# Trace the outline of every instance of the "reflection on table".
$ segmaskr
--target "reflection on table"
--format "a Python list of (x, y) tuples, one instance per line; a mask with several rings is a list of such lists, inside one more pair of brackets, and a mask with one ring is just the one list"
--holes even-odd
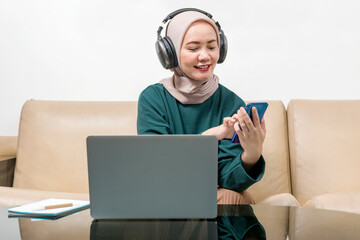
[(229, 205), (219, 207), (220, 216), (215, 219), (199, 219), (183, 220), (179, 219), (173, 220), (168, 219), (156, 220), (94, 220), (91, 225), (90, 239), (96, 240), (111, 239), (205, 239), (265, 239), (265, 230), (257, 219), (251, 206), (247, 205), (241, 206), (234, 206)]
[(137, 220), (95, 221), (91, 218), (89, 209), (57, 220), (47, 220), (35, 221), (31, 219), (20, 218), (18, 219), (8, 218), (7, 213), (8, 208), (0, 207), (0, 239), (22, 239), (27, 240), (40, 239), (111, 239), (115, 238), (126, 239), (240, 239), (262, 239), (289, 240), (316, 239), (360, 239), (360, 214), (356, 214), (319, 209), (256, 205), (251, 206), (247, 205), (238, 206), (218, 205), (218, 218), (211, 220), (201, 219), (183, 220)]

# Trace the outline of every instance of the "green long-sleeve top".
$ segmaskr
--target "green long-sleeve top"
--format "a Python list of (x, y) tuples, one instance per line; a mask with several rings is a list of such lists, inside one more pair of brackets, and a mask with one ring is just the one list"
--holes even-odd
[[(234, 93), (220, 84), (215, 93), (208, 99), (200, 104), (182, 104), (175, 99), (161, 84), (157, 83), (148, 87), (140, 94), (138, 102), (138, 109), (137, 128), (138, 134), (200, 134), (208, 129), (222, 124), (224, 117), (232, 116), (241, 106), (245, 106), (244, 101)], [(243, 149), (239, 143), (232, 143), (230, 139), (219, 140), (218, 149), (218, 183), (219, 187), (225, 188), (237, 191), (242, 191), (261, 179), (264, 173), (265, 167), (265, 162), (262, 155), (250, 172), (246, 172), (243, 167), (241, 157)]]

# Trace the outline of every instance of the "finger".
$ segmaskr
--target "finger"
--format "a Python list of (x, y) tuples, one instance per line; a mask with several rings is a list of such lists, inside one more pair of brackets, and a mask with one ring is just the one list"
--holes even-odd
[(234, 118), (239, 122), (241, 118), (243, 110), (246, 114), (245, 108), (244, 107), (240, 107), (237, 111), (232, 117)]
[(235, 132), (241, 132), (242, 130), (240, 127), (239, 121), (238, 123), (237, 121), (234, 125), (234, 128)]
[(236, 112), (238, 113), (236, 113), (232, 116), (239, 124), (241, 120), (241, 111), (240, 113), (241, 108)]
[(227, 120), (232, 123), (232, 124), (236, 122), (236, 120), (234, 118), (230, 117), (226, 117)]
[(245, 122), (244, 118), (241, 117), (239, 121), (239, 124), (242, 132), (246, 131), (247, 133), (249, 130)]
[(225, 125), (229, 125), (229, 126), (234, 124), (235, 123), (235, 119), (234, 119), (230, 117), (226, 117), (223, 119), (223, 123), (227, 124)]
[(242, 145), (246, 138), (246, 134), (245, 133), (240, 127), (239, 122), (237, 122), (234, 124), (234, 128), (239, 140), (239, 143)]
[(255, 127), (259, 127), (260, 123), (259, 117), (256, 107), (252, 107), (251, 112), (252, 110), (252, 113), (253, 123)]
[(244, 134), (242, 129), (241, 129), (239, 121), (238, 123), (237, 121), (234, 125), (234, 129), (237, 134), (240, 140), (240, 138), (242, 138)]
[(262, 130), (264, 133), (265, 135), (266, 133), (266, 129), (265, 118), (262, 118), (260, 125)]
[(239, 118), (238, 113), (237, 115), (236, 113), (232, 115), (232, 117), (236, 122)]
[[(252, 121), (248, 114), (246, 113), (245, 109), (241, 109), (241, 120), (243, 120), (243, 121), (245, 125), (247, 130), (250, 131), (254, 130), (254, 126)], [(243, 124), (241, 122), (239, 123)]]

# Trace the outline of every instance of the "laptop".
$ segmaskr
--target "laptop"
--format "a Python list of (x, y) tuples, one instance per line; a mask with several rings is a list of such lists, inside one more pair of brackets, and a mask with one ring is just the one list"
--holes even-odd
[(87, 141), (88, 169), (91, 216), (95, 219), (203, 219), (217, 218), (217, 162), (218, 142), (216, 136), (188, 135), (149, 135), (113, 136), (88, 136)]

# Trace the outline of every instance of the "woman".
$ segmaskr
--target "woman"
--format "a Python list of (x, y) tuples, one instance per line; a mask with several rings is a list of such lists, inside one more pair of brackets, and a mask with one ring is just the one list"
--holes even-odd
[[(158, 50), (160, 60), (165, 68), (169, 68), (173, 72), (172, 76), (146, 88), (140, 95), (138, 103), (138, 119), (137, 124), (138, 134), (193, 134), (216, 135), (219, 141), (218, 150), (218, 204), (249, 204), (255, 202), (246, 189), (254, 183), (260, 180), (264, 174), (265, 164), (262, 154), (262, 147), (266, 133), (264, 119), (259, 124), (258, 115), (255, 108), (251, 109), (254, 117), (254, 122), (249, 118), (244, 109), (245, 103), (241, 98), (219, 83), (219, 79), (213, 72), (217, 63), (224, 61), (224, 37), (223, 33), (205, 11), (193, 9), (188, 10), (179, 10), (169, 15), (172, 18), (167, 27), (165, 38), (159, 40), (164, 41), (173, 48), (169, 53), (175, 56), (168, 66), (168, 59), (164, 60)], [(232, 143), (231, 138), (235, 131), (238, 135), (241, 143)], [(160, 35), (161, 28), (157, 34)]]

